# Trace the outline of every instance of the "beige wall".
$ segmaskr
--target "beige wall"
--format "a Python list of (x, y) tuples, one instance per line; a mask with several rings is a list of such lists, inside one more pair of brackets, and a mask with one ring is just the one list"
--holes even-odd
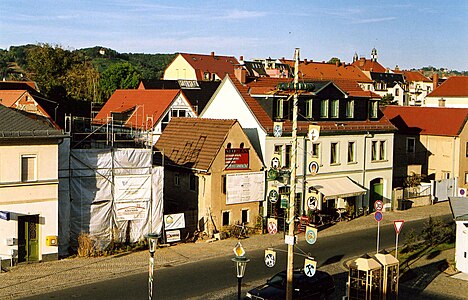
[(435, 180), (439, 180), (444, 178), (444, 173), (450, 173), (450, 177), (459, 176), (458, 164), (456, 159), (453, 157), (459, 157), (460, 148), (459, 143), (459, 139), (455, 137), (445, 136), (421, 135), (420, 140), (421, 144), (425, 147), (430, 154), (428, 158), (428, 174), (435, 173)]
[(195, 71), (191, 65), (179, 54), (174, 60), (166, 69), (164, 73), (164, 80), (171, 80), (182, 79), (197, 80), (197, 79)]
[[(0, 257), (7, 260), (12, 251), (17, 250), (18, 246), (7, 246), (5, 242), (5, 238), (18, 238), (18, 230), (17, 215), (39, 215), (40, 224), (39, 227), (39, 260), (42, 260), (43, 255), (56, 255), (58, 252), (58, 246), (46, 246), (45, 240), (47, 236), (58, 236), (58, 147), (57, 142), (50, 144), (33, 144), (27, 145), (26, 139), (21, 145), (10, 145), (0, 144), (0, 210), (11, 212), (12, 220), (0, 220)], [(21, 155), (32, 155), (36, 157), (37, 180), (30, 182), (21, 182)]]
[(465, 179), (468, 180), (467, 175), (464, 174), (468, 172), (468, 144), (467, 146), (468, 140), (468, 126), (465, 125), (465, 126), (460, 134), (458, 139), (459, 145), (458, 147), (459, 151), (458, 156), (459, 158), (457, 162), (458, 164), (458, 172), (459, 176), (458, 181), (458, 187), (467, 188), (468, 188), (468, 184), (465, 181)]
[[(223, 176), (230, 173), (258, 172), (262, 169), (263, 164), (238, 123), (236, 123), (233, 127), (220, 150), (213, 163), (209, 175), (199, 176), (199, 219), (202, 217), (207, 217), (207, 209), (211, 208), (211, 214), (218, 230), (222, 229), (222, 211), (230, 211), (230, 225), (241, 222), (241, 213), (243, 209), (249, 209), (249, 222), (248, 226), (254, 226), (256, 218), (259, 213), (260, 202), (254, 202), (226, 205), (226, 194), (222, 193), (223, 181)], [(233, 148), (239, 148), (240, 143), (244, 143), (244, 148), (249, 148), (249, 170), (231, 170), (225, 171), (225, 150), (230, 142)]]

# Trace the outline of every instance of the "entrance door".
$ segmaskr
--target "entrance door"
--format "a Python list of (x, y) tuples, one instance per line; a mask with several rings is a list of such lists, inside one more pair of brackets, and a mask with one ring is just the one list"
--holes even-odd
[(370, 194), (369, 211), (371, 212), (375, 210), (374, 205), (375, 201), (379, 200), (383, 200), (383, 180), (382, 178), (379, 178), (375, 179), (370, 182), (371, 188)]
[(29, 215), (25, 216), (18, 216), (18, 262), (39, 261), (39, 236), (38, 232), (39, 228), (39, 215)]

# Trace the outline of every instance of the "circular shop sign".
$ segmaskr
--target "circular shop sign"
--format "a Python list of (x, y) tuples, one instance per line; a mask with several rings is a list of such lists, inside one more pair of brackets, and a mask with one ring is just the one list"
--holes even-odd
[(316, 197), (314, 196), (312, 196), (308, 198), (307, 203), (309, 209), (311, 210), (315, 210), (317, 209), (318, 201)]
[(313, 161), (309, 164), (308, 169), (309, 167), (309, 172), (313, 175), (317, 174), (319, 169), (319, 164), (315, 161)]
[(270, 190), (268, 197), (268, 200), (273, 204), (277, 203), (278, 199), (279, 199), (279, 195), (277, 191), (275, 190)]

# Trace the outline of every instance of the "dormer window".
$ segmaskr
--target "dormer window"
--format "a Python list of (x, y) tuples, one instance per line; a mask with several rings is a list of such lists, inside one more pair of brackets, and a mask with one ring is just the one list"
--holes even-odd
[(313, 100), (311, 99), (307, 99), (306, 102), (306, 110), (305, 112), (306, 118), (310, 118), (314, 117), (312, 115), (313, 108), (312, 110), (313, 106)]
[(210, 79), (210, 73), (209, 72), (205, 72), (204, 75), (204, 80), (209, 81)]
[(284, 117), (284, 110), (283, 112), (284, 100), (282, 99), (278, 99), (276, 103), (277, 103), (276, 110), (276, 118), (281, 119)]
[(339, 116), (339, 101), (338, 99), (334, 99), (332, 100), (331, 101), (331, 118), (338, 118)]
[(329, 100), (327, 99), (321, 101), (320, 116), (322, 118), (328, 118), (329, 104)]
[(377, 118), (378, 116), (378, 101), (374, 100), (372, 101), (370, 101), (370, 108), (369, 117), (372, 118)]
[(354, 116), (354, 100), (347, 100), (346, 105), (346, 118), (353, 118)]

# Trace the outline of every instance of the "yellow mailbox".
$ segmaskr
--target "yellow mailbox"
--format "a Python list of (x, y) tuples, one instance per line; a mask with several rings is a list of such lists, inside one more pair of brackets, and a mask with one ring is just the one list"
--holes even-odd
[(57, 236), (46, 236), (46, 246), (58, 246), (58, 243)]

